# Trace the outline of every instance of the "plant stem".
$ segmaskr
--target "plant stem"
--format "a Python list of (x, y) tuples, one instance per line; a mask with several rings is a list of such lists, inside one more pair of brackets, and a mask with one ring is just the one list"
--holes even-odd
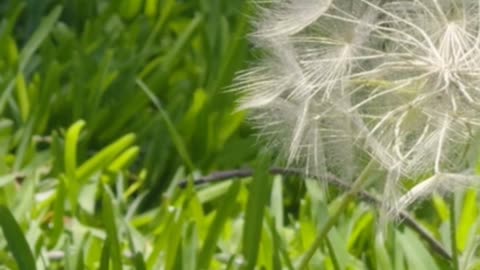
[(450, 234), (451, 245), (452, 263), (452, 269), (455, 270), (459, 270), (459, 262), (457, 246), (456, 227), (456, 211), (455, 198), (454, 194), (451, 194), (450, 199)]
[(369, 162), (360, 175), (353, 183), (350, 190), (346, 193), (338, 208), (332, 216), (328, 220), (320, 230), (314, 242), (302, 258), (299, 265), (297, 269), (301, 270), (306, 268), (309, 262), (317, 250), (320, 246), (330, 230), (335, 225), (342, 214), (349, 204), (354, 198), (356, 193), (359, 192), (370, 174), (373, 167), (373, 160)]

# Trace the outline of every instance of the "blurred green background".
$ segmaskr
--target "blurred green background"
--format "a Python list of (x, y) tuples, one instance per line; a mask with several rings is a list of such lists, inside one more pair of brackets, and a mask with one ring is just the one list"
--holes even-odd
[[(294, 269), (342, 198), (340, 189), (334, 186), (325, 191), (325, 185), (298, 177), (270, 176), (267, 171), (276, 159), (264, 154), (254, 132), (245, 120), (245, 113), (234, 110), (238, 94), (227, 90), (236, 74), (256, 59), (247, 38), (255, 4), (246, 0), (49, 0), (1, 0), (0, 5), (0, 228), (0, 269)], [(379, 228), (375, 210), (370, 204), (358, 200), (348, 205), (309, 263), (310, 269), (452, 269), (452, 264), (436, 252), (411, 229), (400, 222), (389, 224), (383, 238), (378, 235)], [(480, 269), (476, 253), (478, 229), (478, 200), (476, 190), (456, 195), (458, 229), (456, 233), (461, 269)], [(451, 210), (444, 199), (437, 197), (418, 208), (416, 221), (449, 252), (451, 245)], [(220, 183), (180, 188), (177, 184), (184, 179), (192, 180), (209, 173), (246, 167), (255, 168), (255, 175)]]
[(87, 124), (79, 149), (78, 160), (84, 160), (107, 144), (128, 133), (134, 133), (137, 137), (136, 143), (141, 149), (133, 167), (133, 174), (145, 168), (147, 175), (146, 185), (152, 192), (152, 201), (167, 185), (180, 165), (191, 171), (197, 170), (208, 171), (223, 168), (237, 167), (252, 159), (255, 153), (249, 130), (243, 123), (243, 113), (234, 113), (234, 95), (222, 90), (230, 83), (235, 72), (245, 65), (246, 47), (247, 12), (243, 1), (136, 1), (8, 1), (2, 3), (1, 62), (1, 87), (9, 91), (3, 91), (0, 109), (5, 119), (15, 128), (17, 140), (6, 147), (17, 171), (32, 159), (32, 151), (47, 145), (27, 145), (34, 136), (60, 136), (75, 121), (83, 119)]

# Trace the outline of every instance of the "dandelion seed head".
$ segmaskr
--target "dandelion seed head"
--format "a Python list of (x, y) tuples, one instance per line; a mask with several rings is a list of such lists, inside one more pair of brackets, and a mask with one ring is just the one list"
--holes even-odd
[[(377, 161), (387, 173), (384, 183), (383, 195), (386, 212), (397, 213), (415, 201), (435, 192), (453, 190), (452, 186), (464, 187), (472, 184), (476, 178), (471, 172), (471, 163), (467, 157), (474, 137), (480, 130), (480, 2), (472, 0), (362, 0), (354, 1), (332, 0), (283, 0), (260, 6), (259, 18), (254, 24), (253, 42), (266, 53), (256, 65), (240, 74), (233, 88), (242, 92), (239, 108), (251, 110), (252, 120), (266, 137), (271, 138), (276, 147), (283, 149), (289, 164), (303, 164), (307, 171), (320, 175), (330, 173), (350, 179), (358, 173), (359, 157), (366, 155)], [(419, 179), (418, 185), (409, 190), (402, 189), (402, 182), (407, 179)]]

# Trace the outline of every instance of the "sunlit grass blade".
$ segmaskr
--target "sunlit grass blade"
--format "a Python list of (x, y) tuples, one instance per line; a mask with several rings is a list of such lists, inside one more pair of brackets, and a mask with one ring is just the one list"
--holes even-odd
[(66, 133), (65, 139), (65, 143), (64, 160), (66, 174), (70, 181), (75, 181), (75, 172), (77, 168), (77, 146), (80, 134), (82, 130), (86, 123), (82, 120), (79, 120), (70, 127), (68, 129)]
[(456, 235), (457, 237), (457, 244), (459, 251), (463, 252), (469, 240), (471, 233), (471, 229), (478, 217), (477, 191), (473, 190), (470, 190), (465, 193), (463, 200), (463, 207), (460, 212), (460, 216), (458, 222)]
[(110, 144), (88, 160), (83, 163), (76, 171), (76, 178), (82, 181), (89, 177), (95, 173), (109, 165), (120, 153), (132, 144), (135, 140), (135, 135), (131, 134), (127, 134), (116, 141)]
[(198, 261), (197, 255), (198, 239), (197, 227), (195, 222), (191, 222), (186, 225), (183, 233), (184, 237), (184, 240), (182, 244), (182, 270), (194, 270), (198, 269), (197, 266), (197, 259)]

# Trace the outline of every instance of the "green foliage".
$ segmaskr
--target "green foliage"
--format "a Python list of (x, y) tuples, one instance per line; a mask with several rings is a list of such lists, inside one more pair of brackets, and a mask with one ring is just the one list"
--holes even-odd
[[(223, 90), (230, 84), (235, 72), (249, 61), (246, 36), (250, 7), (245, 0), (195, 0), (181, 1), (131, 0), (113, 1), (99, 0), (48, 1), (10, 0), (0, 3), (0, 269), (294, 269), (313, 242), (318, 232), (339, 204), (338, 190), (332, 186), (327, 193), (317, 181), (270, 175), (266, 172), (272, 161), (258, 154), (257, 144), (244, 120), (244, 114), (235, 110), (235, 94)], [(449, 269), (450, 263), (439, 256), (414, 232), (403, 225), (389, 225), (382, 236), (373, 206), (356, 200), (347, 206), (308, 265), (313, 269)], [(479, 218), (477, 191), (457, 195), (457, 243), (462, 269), (478, 269), (480, 264), (476, 253)], [(417, 221), (425, 226), (444, 246), (450, 246), (450, 210), (443, 198), (435, 197), (432, 203), (417, 210)], [(212, 171), (241, 167), (246, 165), (256, 168), (254, 176), (218, 183), (180, 188), (178, 183)]]

